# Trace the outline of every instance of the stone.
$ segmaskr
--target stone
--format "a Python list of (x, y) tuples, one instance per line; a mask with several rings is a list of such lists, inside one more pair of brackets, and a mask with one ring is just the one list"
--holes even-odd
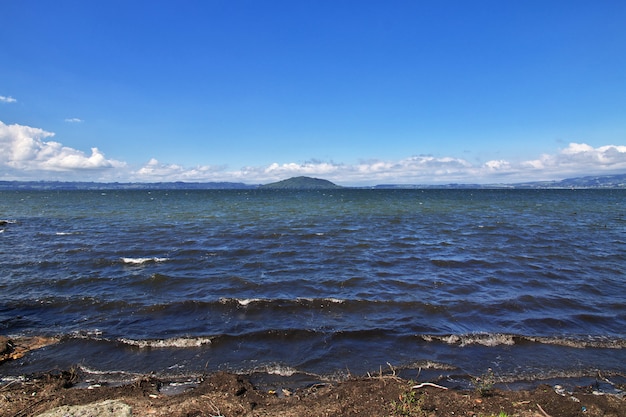
[(90, 417), (94, 416), (103, 417), (132, 417), (132, 408), (128, 405), (118, 400), (109, 400), (101, 402), (84, 405), (70, 406), (63, 406), (55, 408), (37, 416), (38, 417)]

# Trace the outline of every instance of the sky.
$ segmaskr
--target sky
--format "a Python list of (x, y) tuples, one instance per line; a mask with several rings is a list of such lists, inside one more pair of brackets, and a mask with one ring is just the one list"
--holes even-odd
[(169, 181), (266, 183), (301, 175), (327, 179), (341, 185), (480, 183), (504, 183), (626, 173), (626, 2), (622, 0), (509, 0), (387, 0), (306, 0), (264, 1), (226, 0), (135, 1), (0, 0), (0, 180), (32, 180), (150, 182)]

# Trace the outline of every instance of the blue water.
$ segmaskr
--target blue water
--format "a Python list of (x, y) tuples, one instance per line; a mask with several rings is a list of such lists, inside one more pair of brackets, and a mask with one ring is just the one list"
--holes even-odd
[(626, 190), (366, 190), (347, 189), (327, 191), (226, 190), (193, 191), (0, 191), (0, 218), (10, 221), (0, 228), (0, 334), (58, 336), (60, 343), (33, 352), (20, 360), (0, 365), (0, 374), (17, 375), (77, 366), (94, 373), (155, 373), (166, 377), (219, 370), (328, 378), (380, 372), (381, 366), (433, 378), (454, 380), (492, 370), (504, 381), (538, 380), (559, 377), (625, 376), (626, 366)]

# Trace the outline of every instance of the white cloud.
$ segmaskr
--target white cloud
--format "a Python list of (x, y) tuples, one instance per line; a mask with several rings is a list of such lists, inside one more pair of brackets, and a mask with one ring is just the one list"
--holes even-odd
[(95, 147), (91, 149), (91, 154), (87, 155), (79, 150), (64, 146), (58, 142), (44, 140), (54, 136), (54, 133), (37, 128), (17, 124), (7, 125), (0, 121), (0, 169), (4, 167), (19, 171), (54, 171), (58, 172), (69, 171), (97, 170), (111, 168), (119, 168), (126, 165), (122, 162), (108, 159)]
[(540, 171), (549, 176), (556, 174), (562, 177), (569, 175), (577, 175), (581, 173), (597, 174), (602, 173), (612, 173), (626, 170), (626, 146), (614, 145), (608, 145), (595, 148), (587, 144), (581, 143), (571, 143), (555, 155), (543, 154), (538, 159), (526, 161), (520, 165), (524, 168), (529, 168)]
[(17, 102), (17, 100), (10, 96), (0, 96), (0, 102), (8, 103), (12, 103)]
[(83, 120), (79, 118), (66, 118), (64, 121), (68, 123), (79, 123), (83, 122)]
[(189, 167), (174, 163), (164, 163), (152, 158), (143, 166), (132, 170), (126, 163), (107, 158), (98, 148), (92, 147), (90, 155), (52, 140), (54, 133), (37, 128), (15, 124), (9, 125), (0, 122), (0, 178), (23, 179), (46, 179), (59, 178), (89, 181), (108, 180), (123, 181), (164, 182), (175, 181), (198, 182), (224, 181), (256, 184), (272, 182), (295, 176), (303, 175), (327, 179), (342, 185), (371, 185), (387, 183), (407, 184), (486, 183), (508, 183), (626, 172), (626, 145), (609, 145), (597, 147), (582, 143), (573, 143), (553, 154), (543, 154), (534, 159), (518, 162), (501, 159), (477, 163), (472, 163), (465, 159), (446, 156), (418, 155), (398, 160), (365, 160), (352, 164), (315, 160), (303, 162), (275, 162), (262, 166), (248, 166), (236, 169), (215, 165), (204, 165)]
[(536, 159), (516, 163), (502, 159), (488, 161), (481, 164), (473, 164), (461, 158), (431, 156), (427, 155), (414, 156), (395, 161), (369, 160), (350, 165), (328, 161), (313, 160), (301, 163), (273, 163), (264, 167), (245, 167), (238, 170), (228, 170), (224, 167), (208, 166), (188, 168), (175, 164), (163, 164), (153, 159), (135, 173), (134, 179), (142, 181), (237, 181), (251, 184), (265, 183), (302, 175), (324, 178), (345, 185), (372, 185), (386, 183), (409, 184), (479, 183), (518, 182), (549, 179), (561, 179), (566, 177), (621, 172), (626, 171), (626, 146), (607, 145), (596, 148), (586, 144), (572, 143), (566, 148), (553, 155), (545, 154)]
[(147, 164), (134, 173), (133, 180), (144, 181), (183, 181), (190, 182), (213, 181), (220, 181), (222, 180), (218, 173), (222, 170), (219, 168), (208, 166), (200, 166), (193, 168), (186, 168), (180, 165), (174, 164), (161, 164), (157, 159), (152, 158)]

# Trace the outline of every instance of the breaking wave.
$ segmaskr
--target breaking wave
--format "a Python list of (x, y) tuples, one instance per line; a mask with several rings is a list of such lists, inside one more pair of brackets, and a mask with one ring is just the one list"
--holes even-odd
[(139, 265), (147, 263), (156, 263), (165, 262), (169, 260), (169, 258), (163, 257), (143, 257), (135, 258), (127, 257), (123, 257), (122, 256), (121, 261), (126, 264)]
[(138, 340), (123, 338), (118, 339), (119, 342), (132, 346), (138, 347), (143, 349), (148, 348), (193, 348), (211, 344), (213, 338), (207, 337), (177, 337), (179, 338), (144, 340)]
[(622, 339), (603, 337), (593, 337), (589, 336), (584, 338), (564, 337), (530, 336), (494, 333), (481, 333), (477, 334), (468, 334), (458, 335), (454, 334), (446, 335), (421, 335), (422, 339), (427, 342), (438, 342), (463, 347), (471, 345), (480, 345), (488, 347), (492, 347), (506, 345), (512, 346), (512, 345), (528, 343), (536, 343), (575, 348), (590, 348), (621, 349), (626, 348), (626, 340)]

